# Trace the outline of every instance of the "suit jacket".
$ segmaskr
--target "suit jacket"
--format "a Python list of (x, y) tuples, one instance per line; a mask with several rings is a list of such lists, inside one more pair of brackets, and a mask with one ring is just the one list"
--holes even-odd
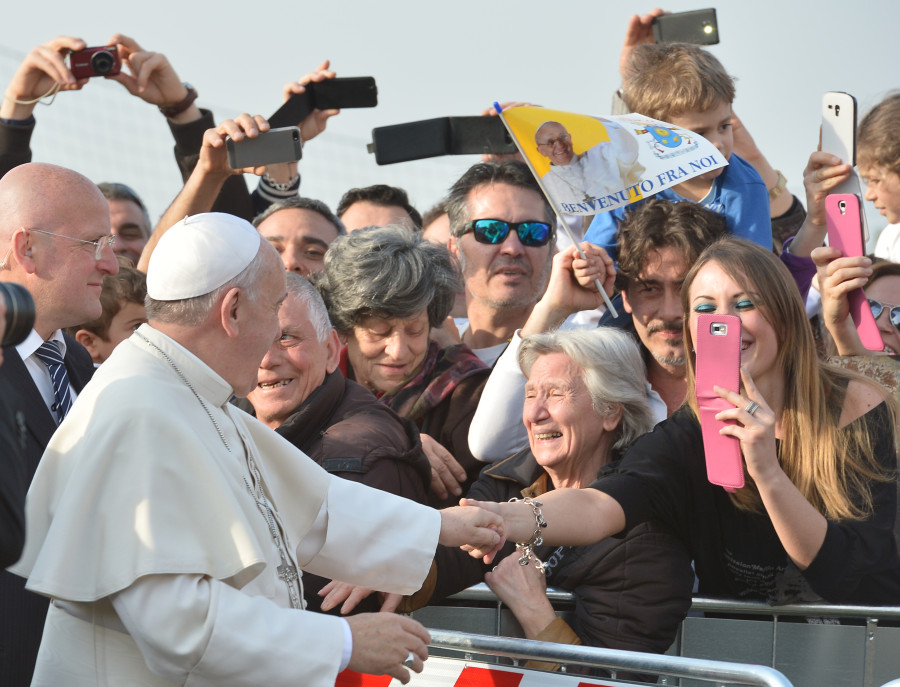
[[(48, 604), (47, 598), (26, 591), (24, 579), (4, 570), (0, 574), (0, 684), (14, 687), (30, 685), (41, 637)], [(14, 347), (3, 348), (4, 363), (0, 368), (0, 379), (15, 392), (11, 403), (17, 404), (25, 419), (26, 434), (23, 454), (26, 486), (30, 484), (42, 455), (57, 426), (56, 421), (49, 411), (28, 370)], [(64, 334), (67, 350), (64, 360), (72, 386), (78, 394), (94, 372), (93, 362), (86, 349), (71, 337)]]

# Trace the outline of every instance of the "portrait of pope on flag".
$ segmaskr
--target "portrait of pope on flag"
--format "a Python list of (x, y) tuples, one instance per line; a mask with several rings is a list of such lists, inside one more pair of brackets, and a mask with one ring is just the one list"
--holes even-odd
[(574, 152), (571, 135), (561, 122), (549, 120), (540, 125), (535, 132), (535, 141), (538, 151), (550, 161), (549, 171), (540, 178), (545, 189), (562, 203), (581, 203), (628, 187), (638, 182), (645, 168), (638, 162), (639, 150), (637, 141), (614, 122), (603, 122), (610, 140), (598, 143), (579, 155)]

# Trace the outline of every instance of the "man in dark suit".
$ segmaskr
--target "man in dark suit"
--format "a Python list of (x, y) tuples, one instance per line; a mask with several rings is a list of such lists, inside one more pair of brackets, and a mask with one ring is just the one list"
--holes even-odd
[[(103, 276), (116, 273), (119, 269), (111, 245), (109, 206), (96, 185), (79, 173), (49, 164), (31, 163), (13, 168), (0, 181), (0, 281), (16, 282), (30, 290), (35, 302), (36, 317), (33, 331), (20, 345), (3, 349), (4, 364), (0, 369), (0, 377), (15, 393), (15, 400), (24, 415), (26, 431), (25, 461), (26, 483), (30, 483), (46, 445), (76, 395), (89, 380), (94, 368), (90, 356), (80, 344), (61, 332), (61, 328), (88, 322), (102, 314), (99, 298)], [(0, 576), (0, 684), (13, 686), (30, 684), (48, 601), (24, 590), (24, 580), (4, 571)], [(64, 364), (55, 365), (40, 355), (44, 342), (52, 342)]]

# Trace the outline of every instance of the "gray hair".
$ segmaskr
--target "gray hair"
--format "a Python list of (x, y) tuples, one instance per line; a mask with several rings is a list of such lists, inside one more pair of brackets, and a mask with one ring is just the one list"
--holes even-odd
[(265, 267), (265, 249), (271, 249), (267, 243), (261, 243), (260, 248), (252, 261), (237, 275), (226, 283), (207, 294), (181, 300), (167, 301), (156, 300), (148, 295), (144, 300), (148, 319), (187, 326), (196, 326), (202, 324), (209, 316), (221, 296), (231, 289), (238, 288), (253, 302), (257, 299), (261, 280), (261, 273)]
[(295, 298), (305, 306), (308, 319), (313, 326), (319, 343), (325, 342), (333, 329), (326, 306), (316, 287), (306, 278), (294, 272), (286, 272), (286, 280), (287, 298)]
[(320, 215), (334, 226), (338, 236), (348, 234), (342, 222), (323, 201), (310, 198), (294, 196), (269, 205), (264, 211), (256, 216), (252, 221), (253, 226), (258, 228), (263, 221), (279, 211), (290, 209), (298, 209), (311, 211)]
[(450, 232), (452, 237), (461, 237), (465, 232), (465, 225), (470, 219), (468, 205), (468, 196), (473, 189), (479, 186), (497, 183), (504, 184), (532, 191), (543, 201), (546, 221), (551, 225), (551, 244), (555, 242), (556, 218), (552, 207), (546, 199), (532, 173), (524, 163), (517, 161), (508, 161), (501, 163), (479, 162), (468, 169), (452, 186), (445, 201), (450, 223)]
[(452, 309), (457, 291), (461, 289), (461, 279), (456, 262), (446, 248), (429, 242), (399, 224), (356, 231), (334, 240), (325, 256), (323, 277), (317, 284), (327, 305), (331, 319), (338, 332), (345, 333), (368, 317), (409, 319), (427, 310), (430, 326), (439, 327)]
[(525, 337), (518, 351), (518, 364), (527, 377), (538, 357), (553, 353), (564, 353), (583, 373), (583, 378), (596, 412), (605, 415), (621, 407), (623, 417), (615, 431), (614, 450), (621, 451), (637, 438), (651, 429), (655, 423), (647, 398), (646, 385), (646, 369), (637, 344), (631, 335), (618, 329), (602, 327), (588, 330), (554, 331)]

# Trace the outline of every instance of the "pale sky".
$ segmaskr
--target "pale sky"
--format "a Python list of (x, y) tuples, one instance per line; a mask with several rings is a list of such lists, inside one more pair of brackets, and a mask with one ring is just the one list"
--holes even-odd
[[(33, 46), (61, 33), (82, 37), (90, 45), (102, 45), (116, 30), (132, 36), (147, 49), (166, 53), (181, 77), (198, 88), (200, 106), (211, 108), (219, 119), (243, 111), (268, 115), (280, 105), (282, 83), (308, 72), (326, 57), (340, 76), (374, 75), (379, 89), (379, 107), (368, 110), (347, 110), (329, 123), (327, 132), (307, 146), (301, 165), (304, 195), (320, 198), (333, 207), (346, 188), (381, 182), (404, 186), (419, 209), (426, 210), (477, 157), (450, 157), (379, 167), (365, 149), (374, 127), (442, 116), (476, 114), (496, 100), (518, 100), (590, 115), (608, 115), (611, 94), (618, 85), (618, 56), (628, 16), (653, 7), (599, 2), (493, 2), (462, 0), (442, 4), (398, 0), (313, 3), (178, 2), (116, 3), (104, 7), (60, 0), (6, 4), (0, 42), (0, 79), (5, 85), (20, 60)], [(881, 0), (852, 4), (823, 0), (728, 2), (717, 7), (721, 43), (710, 49), (738, 81), (735, 109), (772, 163), (786, 175), (791, 190), (802, 197), (802, 169), (817, 144), (821, 97), (826, 90), (842, 90), (856, 95), (862, 114), (900, 84), (891, 80), (900, 61), (900, 2)], [(143, 195), (155, 220), (181, 186), (171, 153), (172, 141), (162, 115), (115, 84), (95, 79), (81, 92), (60, 94), (50, 107), (37, 107), (38, 128), (32, 141), (36, 158), (76, 168), (96, 181), (125, 181)], [(676, 1), (665, 7), (675, 12), (709, 5)], [(884, 220), (870, 213), (870, 226), (881, 226)]]

